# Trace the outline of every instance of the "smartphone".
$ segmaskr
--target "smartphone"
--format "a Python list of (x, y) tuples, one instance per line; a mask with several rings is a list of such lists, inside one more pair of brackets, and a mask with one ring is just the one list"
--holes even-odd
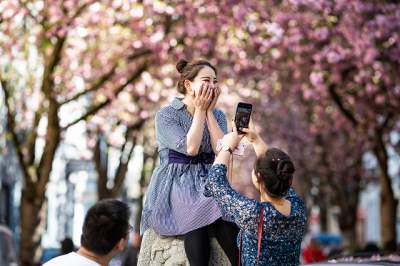
[(243, 134), (245, 133), (241, 131), (240, 128), (248, 128), (250, 120), (252, 109), (252, 104), (247, 103), (239, 102), (237, 106), (235, 117), (235, 124), (239, 134)]

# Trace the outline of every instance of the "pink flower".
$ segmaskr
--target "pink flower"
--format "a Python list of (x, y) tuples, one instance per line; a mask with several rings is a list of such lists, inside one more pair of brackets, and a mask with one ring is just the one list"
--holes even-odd
[(147, 119), (149, 116), (150, 115), (148, 111), (141, 111), (140, 113), (140, 117), (143, 119)]
[(366, 87), (366, 92), (369, 94), (367, 95), (371, 95), (374, 94), (377, 90), (376, 86), (375, 86), (371, 84), (367, 84)]
[(371, 64), (375, 59), (378, 55), (378, 54), (377, 50), (373, 48), (369, 48), (365, 53), (364, 59), (364, 63), (367, 64)]
[(314, 92), (310, 89), (304, 89), (303, 92), (303, 97), (307, 100), (309, 100), (313, 98), (314, 96)]
[(329, 51), (327, 54), (327, 61), (332, 64), (338, 63), (341, 59), (340, 55), (337, 52), (333, 51)]
[(375, 103), (379, 105), (383, 105), (385, 102), (385, 96), (383, 95), (378, 95), (375, 99)]
[(311, 72), (310, 77), (311, 84), (313, 84), (313, 86), (317, 87), (321, 85), (322, 83), (323, 85), (324, 80), (322, 72)]
[(315, 39), (320, 40), (318, 41), (323, 41), (327, 39), (329, 35), (329, 31), (327, 27), (321, 27), (323, 28), (318, 28), (314, 33), (313, 35)]

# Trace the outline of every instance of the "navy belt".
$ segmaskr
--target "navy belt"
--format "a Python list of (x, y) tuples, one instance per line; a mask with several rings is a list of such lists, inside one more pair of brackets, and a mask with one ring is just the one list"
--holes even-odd
[(201, 153), (195, 156), (189, 156), (179, 152), (169, 149), (168, 159), (168, 163), (191, 164), (212, 164), (214, 161), (215, 157), (214, 153)]

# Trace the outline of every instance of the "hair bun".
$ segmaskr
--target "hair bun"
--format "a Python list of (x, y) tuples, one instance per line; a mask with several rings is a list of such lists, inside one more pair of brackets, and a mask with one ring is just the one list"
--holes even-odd
[(293, 163), (289, 160), (279, 160), (278, 164), (277, 165), (277, 169), (276, 171), (278, 179), (282, 181), (286, 181), (290, 179), (295, 170), (294, 167)]
[(176, 67), (176, 68), (179, 73), (183, 73), (184, 68), (188, 65), (188, 61), (185, 60), (185, 59), (181, 59), (177, 62)]

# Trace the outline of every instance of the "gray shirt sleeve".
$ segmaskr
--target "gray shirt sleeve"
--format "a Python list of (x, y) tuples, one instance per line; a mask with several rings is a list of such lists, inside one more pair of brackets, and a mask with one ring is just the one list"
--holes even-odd
[(166, 109), (161, 109), (156, 115), (155, 119), (155, 123), (157, 140), (161, 148), (165, 147), (187, 155), (187, 140), (186, 136), (187, 134), (179, 123), (176, 116), (175, 118), (172, 113), (168, 113)]
[(221, 110), (217, 109), (214, 110), (214, 115), (216, 119), (224, 134), (226, 134), (228, 133), (227, 122), (225, 115)]

